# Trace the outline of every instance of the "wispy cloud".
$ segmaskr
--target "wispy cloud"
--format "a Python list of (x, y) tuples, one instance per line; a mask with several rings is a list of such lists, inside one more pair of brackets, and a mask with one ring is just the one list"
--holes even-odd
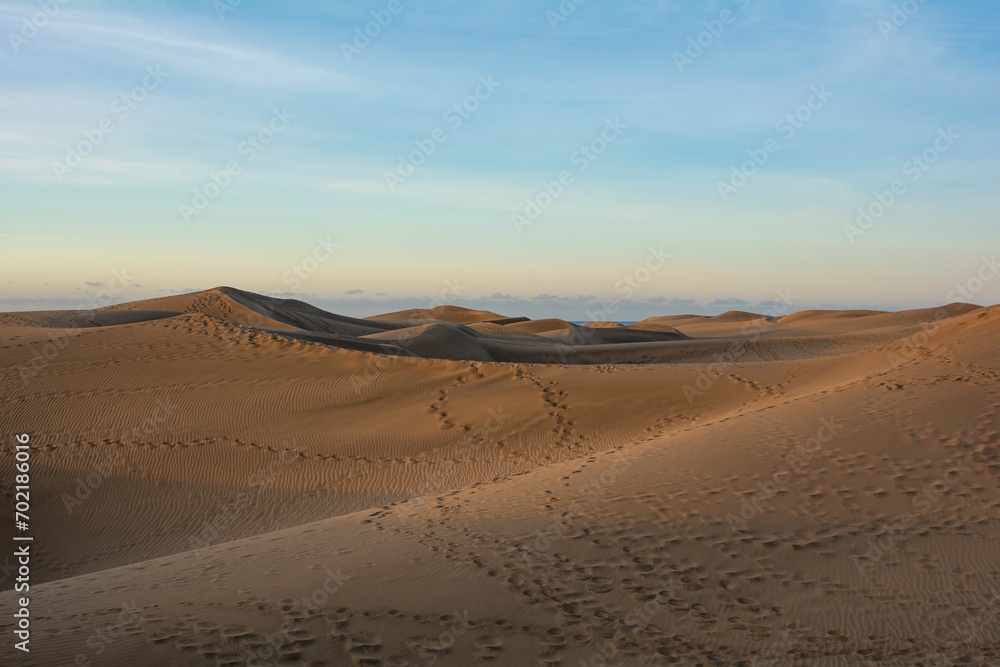
[[(303, 62), (280, 52), (234, 41), (219, 41), (217, 35), (213, 38), (186, 36), (193, 32), (191, 24), (177, 24), (163, 17), (153, 23), (119, 13), (100, 12), (69, 7), (48, 23), (43, 29), (54, 38), (46, 43), (47, 54), (69, 59), (78, 58), (99, 59), (103, 56), (119, 58), (125, 57), (149, 64), (158, 64), (187, 76), (247, 86), (288, 88), (306, 85), (328, 85), (345, 83), (350, 80), (343, 74), (315, 64)], [(24, 14), (24, 6), (0, 5), (0, 13), (12, 18)]]

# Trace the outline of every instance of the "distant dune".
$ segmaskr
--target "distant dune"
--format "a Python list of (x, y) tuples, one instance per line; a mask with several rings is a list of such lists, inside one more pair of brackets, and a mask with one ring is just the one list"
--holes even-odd
[[(1000, 308), (960, 304), (898, 313), (809, 311), (778, 318), (734, 311), (717, 317), (666, 316), (627, 326), (578, 326), (558, 319), (532, 320), (450, 306), (361, 319), (340, 316), (303, 303), (224, 287), (97, 310), (0, 314), (4, 433), (32, 434), (32, 662), (12, 649), (15, 595), (9, 576), (0, 595), (3, 665), (293, 665), (436, 666), (1000, 664)], [(14, 458), (10, 447), (0, 450), (0, 475), (13, 480)]]
[(229, 287), (219, 287), (214, 289), (176, 296), (128, 303), (107, 308), (107, 310), (144, 310), (157, 309), (188, 313), (199, 313), (230, 322), (259, 328), (292, 329), (349, 336), (360, 336), (393, 328), (390, 324), (335, 315), (301, 301), (268, 297)]
[(367, 320), (399, 322), (411, 325), (415, 322), (437, 321), (464, 324), (482, 322), (502, 321), (510, 318), (488, 311), (468, 309), (456, 306), (439, 306), (429, 309), (412, 309), (368, 317)]

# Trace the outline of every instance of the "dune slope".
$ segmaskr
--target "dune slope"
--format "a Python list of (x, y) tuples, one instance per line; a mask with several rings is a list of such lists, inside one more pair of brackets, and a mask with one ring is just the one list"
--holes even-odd
[[(288, 327), (286, 312), (235, 293), (136, 305), (133, 317), (64, 330), (77, 316), (0, 315), (0, 363), (5, 368), (3, 431), (31, 433), (36, 557), (32, 564), (35, 651), (27, 663), (7, 643), (0, 650), (4, 664), (158, 664), (511, 665), (769, 664), (995, 664), (1000, 657), (1000, 362), (1000, 308), (964, 307), (906, 314), (804, 315), (807, 331), (721, 337), (722, 327), (757, 322), (736, 313), (701, 338), (681, 325), (689, 340), (553, 347), (527, 332), (439, 323), (404, 331), (340, 334), (343, 341), (410, 341), (411, 356), (373, 354), (321, 342), (335, 333), (250, 324), (244, 308)], [(7, 579), (0, 630), (11, 633), (14, 597)], [(560, 352), (591, 363), (530, 363), (523, 359)], [(488, 360), (424, 358), (443, 347)], [(301, 325), (334, 327), (335, 317), (312, 313)], [(601, 355), (646, 357), (642, 363), (601, 363)], [(14, 460), (3, 450), (0, 473), (9, 479)], [(840, 325), (870, 318), (881, 320), (845, 331)], [(55, 340), (63, 341), (54, 355), (37, 355)], [(595, 328), (601, 335), (619, 336), (626, 328)]]

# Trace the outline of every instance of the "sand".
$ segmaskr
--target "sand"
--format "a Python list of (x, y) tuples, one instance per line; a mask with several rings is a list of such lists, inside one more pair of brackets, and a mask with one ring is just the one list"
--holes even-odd
[[(0, 363), (4, 367), (2, 431), (32, 436), (32, 650), (29, 656), (12, 649), (16, 593), (4, 556), (0, 664), (35, 665), (543, 665), (998, 664), (1000, 660), (1000, 366), (997, 362), (1000, 309), (961, 304), (904, 313), (811, 311), (777, 319), (751, 313), (655, 318), (633, 326), (578, 327), (556, 320), (532, 321), (451, 307), (358, 320), (230, 287), (94, 311), (0, 314)], [(5, 484), (14, 477), (12, 447), (4, 446), (0, 465)]]

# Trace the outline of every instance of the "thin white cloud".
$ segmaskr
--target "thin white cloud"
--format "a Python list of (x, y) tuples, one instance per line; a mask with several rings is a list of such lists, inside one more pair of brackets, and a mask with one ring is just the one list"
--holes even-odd
[[(72, 57), (76, 54), (90, 58), (102, 51), (111, 51), (132, 56), (140, 62), (164, 67), (168, 72), (183, 72), (186, 77), (198, 77), (252, 86), (287, 88), (306, 85), (346, 83), (349, 79), (342, 74), (317, 65), (305, 62), (279, 52), (236, 42), (229, 43), (186, 36), (182, 31), (188, 32), (191, 26), (174, 26), (163, 22), (155, 25), (119, 14), (74, 9), (69, 7), (44, 27), (45, 34), (57, 38), (46, 41), (46, 48)], [(0, 14), (14, 14), (9, 5), (0, 5)]]
[[(81, 167), (64, 177), (62, 184), (68, 186), (115, 187), (161, 185), (170, 183), (185, 184), (191, 181), (192, 174), (208, 173), (204, 164), (190, 162), (153, 159), (137, 160), (98, 157), (94, 156), (87, 159)], [(54, 185), (61, 185), (52, 167), (53, 162), (61, 157), (34, 155), (13, 155), (0, 153), (0, 172), (6, 181)]]

